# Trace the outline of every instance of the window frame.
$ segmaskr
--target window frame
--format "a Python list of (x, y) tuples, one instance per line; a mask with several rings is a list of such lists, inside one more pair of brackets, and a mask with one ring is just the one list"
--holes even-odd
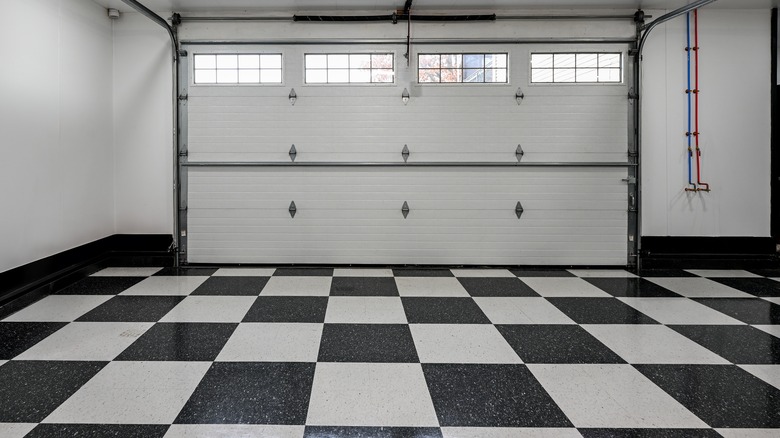
[[(586, 51), (529, 51), (528, 58), (528, 81), (530, 86), (626, 86), (626, 75), (626, 55), (625, 51), (619, 50), (605, 50), (599, 51), (590, 50)], [(620, 55), (619, 68), (607, 67), (602, 67), (601, 69), (610, 69), (619, 70), (620, 74), (620, 81), (607, 81), (603, 82), (597, 81), (584, 81), (578, 82), (576, 79), (576, 72), (578, 68), (576, 65), (576, 55)], [(574, 70), (574, 81), (560, 82), (555, 81), (554, 71), (555, 70), (553, 57), (553, 67), (546, 68), (533, 68), (533, 55), (575, 55), (575, 66), (570, 68), (561, 68), (562, 70)], [(549, 82), (537, 82), (533, 81), (534, 70), (549, 70), (553, 72), (553, 80)], [(597, 64), (597, 67), (579, 67), (579, 69), (595, 69), (597, 76), (600, 69)]]
[[(191, 65), (189, 68), (191, 76), (190, 85), (198, 87), (277, 87), (285, 85), (285, 73), (287, 69), (285, 61), (285, 54), (279, 51), (269, 52), (258, 51), (244, 52), (237, 52), (199, 52), (191, 54)], [(219, 70), (218, 68), (212, 69), (197, 69), (195, 58), (202, 55), (213, 55), (217, 56), (224, 55), (234, 55), (238, 56), (245, 55), (275, 55), (280, 56), (280, 69), (263, 69), (262, 65), (256, 69), (245, 69), (248, 70), (254, 70), (261, 74), (263, 70), (279, 70), (281, 82), (241, 82), (221, 83), (217, 82), (211, 83), (200, 83), (196, 82), (196, 70)], [(244, 70), (237, 66), (235, 71)]]
[[(398, 77), (396, 58), (397, 53), (393, 50), (386, 50), (377, 49), (373, 50), (364, 50), (353, 52), (346, 52), (342, 51), (338, 52), (327, 51), (323, 52), (309, 52), (305, 51), (301, 53), (301, 71), (302, 75), (301, 82), (303, 86), (324, 87), (338, 87), (342, 86), (347, 87), (381, 87), (394, 86), (398, 85), (397, 77)], [(307, 82), (307, 70), (306, 59), (308, 55), (325, 55), (327, 64), (327, 55), (345, 55), (349, 57), (351, 55), (390, 55), (392, 58), (392, 66), (390, 69), (384, 68), (368, 68), (370, 77), (373, 79), (373, 70), (390, 70), (392, 73), (392, 81), (386, 82)], [(347, 70), (348, 74), (352, 70), (362, 70), (359, 68), (348, 68), (337, 68), (334, 70)], [(326, 73), (330, 70), (326, 64), (326, 68), (314, 68), (311, 70), (320, 70)]]
[[(446, 52), (420, 52), (416, 53), (415, 77), (414, 82), (416, 86), (506, 86), (511, 84), (510, 55), (510, 51), (481, 52), (477, 51), (455, 52), (450, 51)], [(506, 80), (501, 82), (490, 81), (474, 82), (459, 81), (455, 82), (424, 82), (420, 81), (420, 70), (438, 69), (439, 70), (450, 70), (453, 68), (442, 68), (441, 65), (437, 68), (420, 68), (420, 57), (426, 55), (458, 55), (462, 57), (469, 55), (480, 55), (484, 56), (491, 55), (505, 55), (506, 59), (506, 67), (498, 67), (493, 69), (505, 70), (506, 74)], [(465, 65), (455, 69), (463, 71), (468, 70), (478, 70), (481, 68), (466, 68)], [(483, 65), (482, 70), (484, 71), (491, 70)], [(463, 73), (461, 73), (461, 80), (463, 77)]]

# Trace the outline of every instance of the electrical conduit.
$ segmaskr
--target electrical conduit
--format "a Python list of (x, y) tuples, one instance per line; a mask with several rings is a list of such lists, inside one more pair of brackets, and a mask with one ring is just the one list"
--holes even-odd
[(684, 190), (692, 192), (697, 191), (697, 187), (693, 180), (692, 164), (693, 158), (693, 142), (692, 119), (692, 100), (691, 75), (692, 71), (691, 64), (692, 61), (691, 56), (691, 39), (690, 16), (690, 11), (686, 15), (686, 48), (685, 48), (687, 56), (687, 86), (686, 90), (687, 98), (687, 130), (686, 134), (687, 140), (688, 162), (688, 187)]
[(700, 144), (699, 119), (699, 49), (698, 38), (699, 34), (698, 23), (698, 10), (694, 10), (694, 48), (693, 48), (695, 56), (695, 88), (694, 92), (695, 108), (695, 130), (694, 134), (697, 160), (697, 183), (700, 187), (696, 190), (710, 192), (710, 184), (701, 181), (701, 158), (702, 154)]

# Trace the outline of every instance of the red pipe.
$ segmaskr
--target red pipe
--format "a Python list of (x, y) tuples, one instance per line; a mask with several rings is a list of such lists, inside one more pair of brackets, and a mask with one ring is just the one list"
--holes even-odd
[(709, 192), (710, 188), (708, 183), (702, 182), (701, 177), (701, 156), (699, 124), (699, 63), (698, 22), (698, 8), (694, 12), (694, 48), (693, 48), (695, 56), (695, 83), (694, 87), (695, 107), (695, 130), (694, 135), (697, 160), (697, 184), (704, 187), (696, 190)]

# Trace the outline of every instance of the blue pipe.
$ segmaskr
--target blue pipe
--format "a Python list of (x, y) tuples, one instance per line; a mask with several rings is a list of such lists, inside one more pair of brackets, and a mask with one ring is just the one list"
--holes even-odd
[(693, 135), (692, 128), (692, 95), (693, 91), (691, 88), (691, 49), (692, 51), (690, 32), (690, 11), (686, 15), (686, 28), (687, 44), (686, 48), (687, 56), (687, 91), (688, 127), (687, 131), (688, 151), (688, 184), (689, 186), (693, 185), (695, 189), (695, 185), (692, 180), (692, 161), (693, 157), (692, 146)]

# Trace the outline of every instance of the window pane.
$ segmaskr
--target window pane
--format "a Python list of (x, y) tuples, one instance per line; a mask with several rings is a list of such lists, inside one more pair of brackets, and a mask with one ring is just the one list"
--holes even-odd
[(232, 83), (233, 84), (238, 83), (238, 70), (217, 70), (217, 83), (224, 84), (222, 83), (228, 84)]
[(553, 67), (553, 54), (532, 54), (531, 59), (532, 68), (536, 69), (537, 68), (549, 68)]
[(484, 67), (485, 60), (485, 56), (482, 54), (474, 54), (470, 55), (463, 55), (463, 63), (464, 67), (469, 68), (480, 68)]
[(613, 69), (612, 68), (608, 69), (599, 69), (599, 82), (621, 82), (622, 78), (621, 77), (621, 70), (617, 68)]
[(260, 70), (253, 70), (246, 69), (238, 71), (238, 83), (260, 83)]
[[(305, 57), (305, 66), (307, 69), (314, 68), (323, 68), (321, 69), (327, 68), (327, 55), (310, 55), (306, 54)], [(265, 61), (265, 59), (262, 60)]]
[(425, 82), (429, 83), (434, 82), (440, 82), (440, 69), (420, 69), (418, 77), (419, 82)]
[(462, 82), (462, 70), (458, 69), (441, 69), (441, 82)]
[(238, 55), (238, 67), (241, 69), (260, 69), (260, 59), (259, 55)]
[(344, 68), (349, 68), (349, 55), (343, 54), (328, 54), (328, 68), (330, 69), (339, 68), (337, 69)]
[(565, 83), (570, 82), (575, 82), (576, 77), (575, 76), (575, 69), (554, 69), (554, 82), (563, 82)]
[(367, 54), (354, 54), (350, 56), (350, 62), (349, 66), (354, 69), (357, 68), (366, 68), (366, 69), (371, 67), (371, 55)]
[(419, 55), (419, 68), (436, 68), (440, 67), (440, 57), (437, 53), (432, 55)]
[(553, 82), (553, 69), (532, 69), (532, 82), (545, 83), (549, 83)]
[(557, 68), (567, 68), (567, 67), (571, 68), (575, 67), (575, 54), (554, 54), (554, 67)]
[(327, 72), (328, 83), (349, 83), (349, 69), (328, 69)]
[(443, 68), (447, 67), (460, 68), (462, 67), (462, 56), (458, 54), (441, 54), (441, 67)]
[(237, 62), (237, 55), (217, 55), (217, 69), (236, 69), (238, 65)]
[(323, 69), (306, 69), (306, 83), (327, 83), (327, 70)]
[(485, 58), (485, 67), (494, 67), (507, 68), (507, 54), (486, 54)]
[(195, 70), (195, 84), (211, 84), (216, 83), (216, 70)]
[(203, 69), (212, 68), (210, 69), (216, 68), (216, 55), (203, 55), (197, 54), (199, 55), (195, 55), (194, 65), (195, 69)]
[(379, 83), (392, 83), (394, 79), (393, 70), (387, 69), (372, 69), (373, 74), (372, 78), (372, 82)]
[(393, 54), (372, 54), (372, 68), (380, 68), (393, 69)]
[(507, 82), (507, 70), (505, 69), (498, 69), (494, 70), (494, 78), (493, 82), (503, 83)]
[(282, 69), (264, 69), (260, 71), (260, 77), (262, 83), (282, 83)]
[(595, 69), (577, 69), (576, 78), (576, 82), (597, 82), (598, 80), (597, 70)]
[(371, 69), (350, 69), (350, 82), (355, 83), (371, 83)]
[(598, 65), (598, 54), (577, 54), (577, 64), (576, 64), (578, 68), (596, 68)]
[(621, 54), (599, 54), (599, 67), (604, 68), (604, 67), (619, 68), (621, 67)]
[(282, 67), (282, 55), (278, 54), (273, 54), (269, 55), (260, 55), (261, 61), (261, 68), (268, 69), (266, 68), (281, 69)]
[(484, 69), (466, 69), (464, 71), (463, 82), (484, 82), (485, 80)]

